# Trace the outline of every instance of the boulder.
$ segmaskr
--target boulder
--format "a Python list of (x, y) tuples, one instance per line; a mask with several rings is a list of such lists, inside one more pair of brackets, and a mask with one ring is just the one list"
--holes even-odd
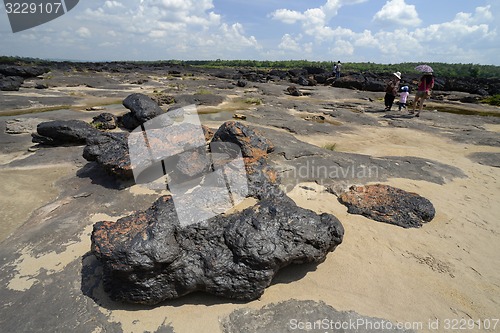
[(414, 193), (407, 192), (403, 190), (386, 185), (376, 184), (377, 185), (357, 186), (353, 186), (347, 191), (341, 194), (338, 199), (343, 204), (348, 207), (348, 213), (362, 215), (376, 221), (397, 225), (406, 228), (414, 227), (415, 228), (421, 227), (425, 223), (429, 222), (435, 217), (435, 208), (429, 200)]
[(236, 144), (240, 147), (243, 157), (252, 158), (258, 158), (265, 155), (274, 150), (273, 144), (259, 132), (239, 122), (232, 121), (228, 121), (221, 126), (214, 135), (212, 142), (227, 142)]
[(0, 91), (18, 91), (25, 79), (19, 76), (4, 76), (0, 74)]
[(143, 94), (136, 93), (129, 96), (123, 100), (123, 105), (131, 111), (124, 115), (121, 119), (123, 126), (128, 129), (132, 130), (143, 124), (145, 122), (156, 117), (164, 112), (159, 106), (156, 102), (149, 97)]
[(78, 145), (85, 144), (87, 139), (99, 133), (99, 131), (86, 122), (79, 120), (55, 120), (57, 121), (52, 121), (40, 123), (37, 127), (37, 133), (32, 135), (33, 139), (32, 141), (38, 143), (53, 145), (76, 144)]
[(117, 126), (117, 117), (110, 113), (102, 113), (97, 116), (93, 117), (93, 121), (91, 123), (95, 128), (104, 130), (108, 130), (115, 129)]
[(109, 173), (121, 179), (133, 179), (133, 174), (131, 166), (128, 145), (128, 133), (101, 133), (100, 135), (96, 135), (88, 138), (86, 147), (84, 148), (83, 155), (84, 158), (89, 161), (95, 161), (105, 170)]
[(254, 206), (228, 216), (218, 215), (204, 222), (185, 226), (179, 224), (172, 197), (163, 195), (147, 211), (140, 211), (114, 222), (98, 222), (93, 226), (91, 250), (103, 266), (104, 290), (116, 301), (146, 304), (156, 304), (169, 299), (174, 299), (196, 291), (203, 291), (218, 296), (247, 301), (258, 299), (270, 284), (278, 270), (288, 265), (314, 262), (319, 263), (342, 242), (344, 230), (341, 224), (333, 215), (325, 214), (319, 215), (309, 210), (299, 207), (289, 198), (283, 195), (265, 199)]
[(35, 77), (39, 76), (51, 70), (48, 68), (36, 66), (28, 66), (6, 65), (0, 65), (0, 74), (7, 76), (16, 76), (24, 78), (28, 78)]
[(287, 89), (287, 91), (290, 95), (298, 97), (303, 95), (302, 94), (299, 89), (295, 86), (289, 86)]

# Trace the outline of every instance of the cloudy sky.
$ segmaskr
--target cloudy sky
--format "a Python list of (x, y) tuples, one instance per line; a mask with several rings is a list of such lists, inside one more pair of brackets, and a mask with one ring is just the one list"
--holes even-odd
[(472, 63), (500, 65), (500, 0), (290, 0), (284, 1), (268, 0), (80, 0), (79, 4), (65, 15), (38, 27), (13, 34), (2, 2), (0, 6), (0, 55), (12, 55), (52, 59), (85, 60), (98, 61), (103, 60), (230, 59), (283, 60), (295, 59), (390, 63), (428, 61), (455, 63)]

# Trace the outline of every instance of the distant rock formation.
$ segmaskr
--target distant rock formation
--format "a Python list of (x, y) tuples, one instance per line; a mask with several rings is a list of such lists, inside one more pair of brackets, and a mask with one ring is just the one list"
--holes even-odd
[(348, 212), (352, 214), (358, 214), (377, 221), (397, 225), (406, 228), (414, 227), (415, 228), (421, 227), (425, 223), (431, 221), (435, 215), (435, 208), (429, 200), (414, 193), (407, 192), (403, 190), (386, 185), (376, 184), (378, 185), (353, 186), (347, 191), (343, 193), (339, 196), (339, 201), (348, 207)]

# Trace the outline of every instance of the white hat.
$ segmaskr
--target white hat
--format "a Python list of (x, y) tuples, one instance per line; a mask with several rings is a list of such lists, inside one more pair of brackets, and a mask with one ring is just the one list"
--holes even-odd
[(399, 79), (401, 79), (401, 72), (398, 71), (398, 72), (393, 73), (393, 75), (397, 77)]

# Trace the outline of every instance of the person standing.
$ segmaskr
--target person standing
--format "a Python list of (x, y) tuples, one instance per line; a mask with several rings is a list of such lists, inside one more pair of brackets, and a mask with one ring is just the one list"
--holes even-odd
[(391, 78), (389, 82), (387, 83), (385, 91), (386, 93), (384, 99), (385, 107), (385, 111), (390, 111), (394, 102), (395, 99), (398, 93), (400, 80), (401, 80), (401, 74), (400, 72), (397, 72), (393, 73)]
[(334, 65), (334, 71), (336, 80), (337, 79), (339, 79), (341, 75), (341, 68), (342, 66), (341, 61), (338, 61), (337, 64)]
[(413, 105), (413, 110), (409, 114), (414, 114), (416, 109), (417, 103), (420, 101), (419, 110), (414, 117), (419, 117), (420, 113), (423, 109), (424, 101), (431, 97), (431, 91), (434, 86), (434, 77), (432, 72), (428, 73), (424, 73), (420, 79), (417, 91)]
[(407, 86), (403, 86), (401, 89), (399, 104), (399, 111), (403, 110), (402, 109), (402, 108), (406, 109), (407, 107), (407, 99), (409, 95), (409, 87)]

